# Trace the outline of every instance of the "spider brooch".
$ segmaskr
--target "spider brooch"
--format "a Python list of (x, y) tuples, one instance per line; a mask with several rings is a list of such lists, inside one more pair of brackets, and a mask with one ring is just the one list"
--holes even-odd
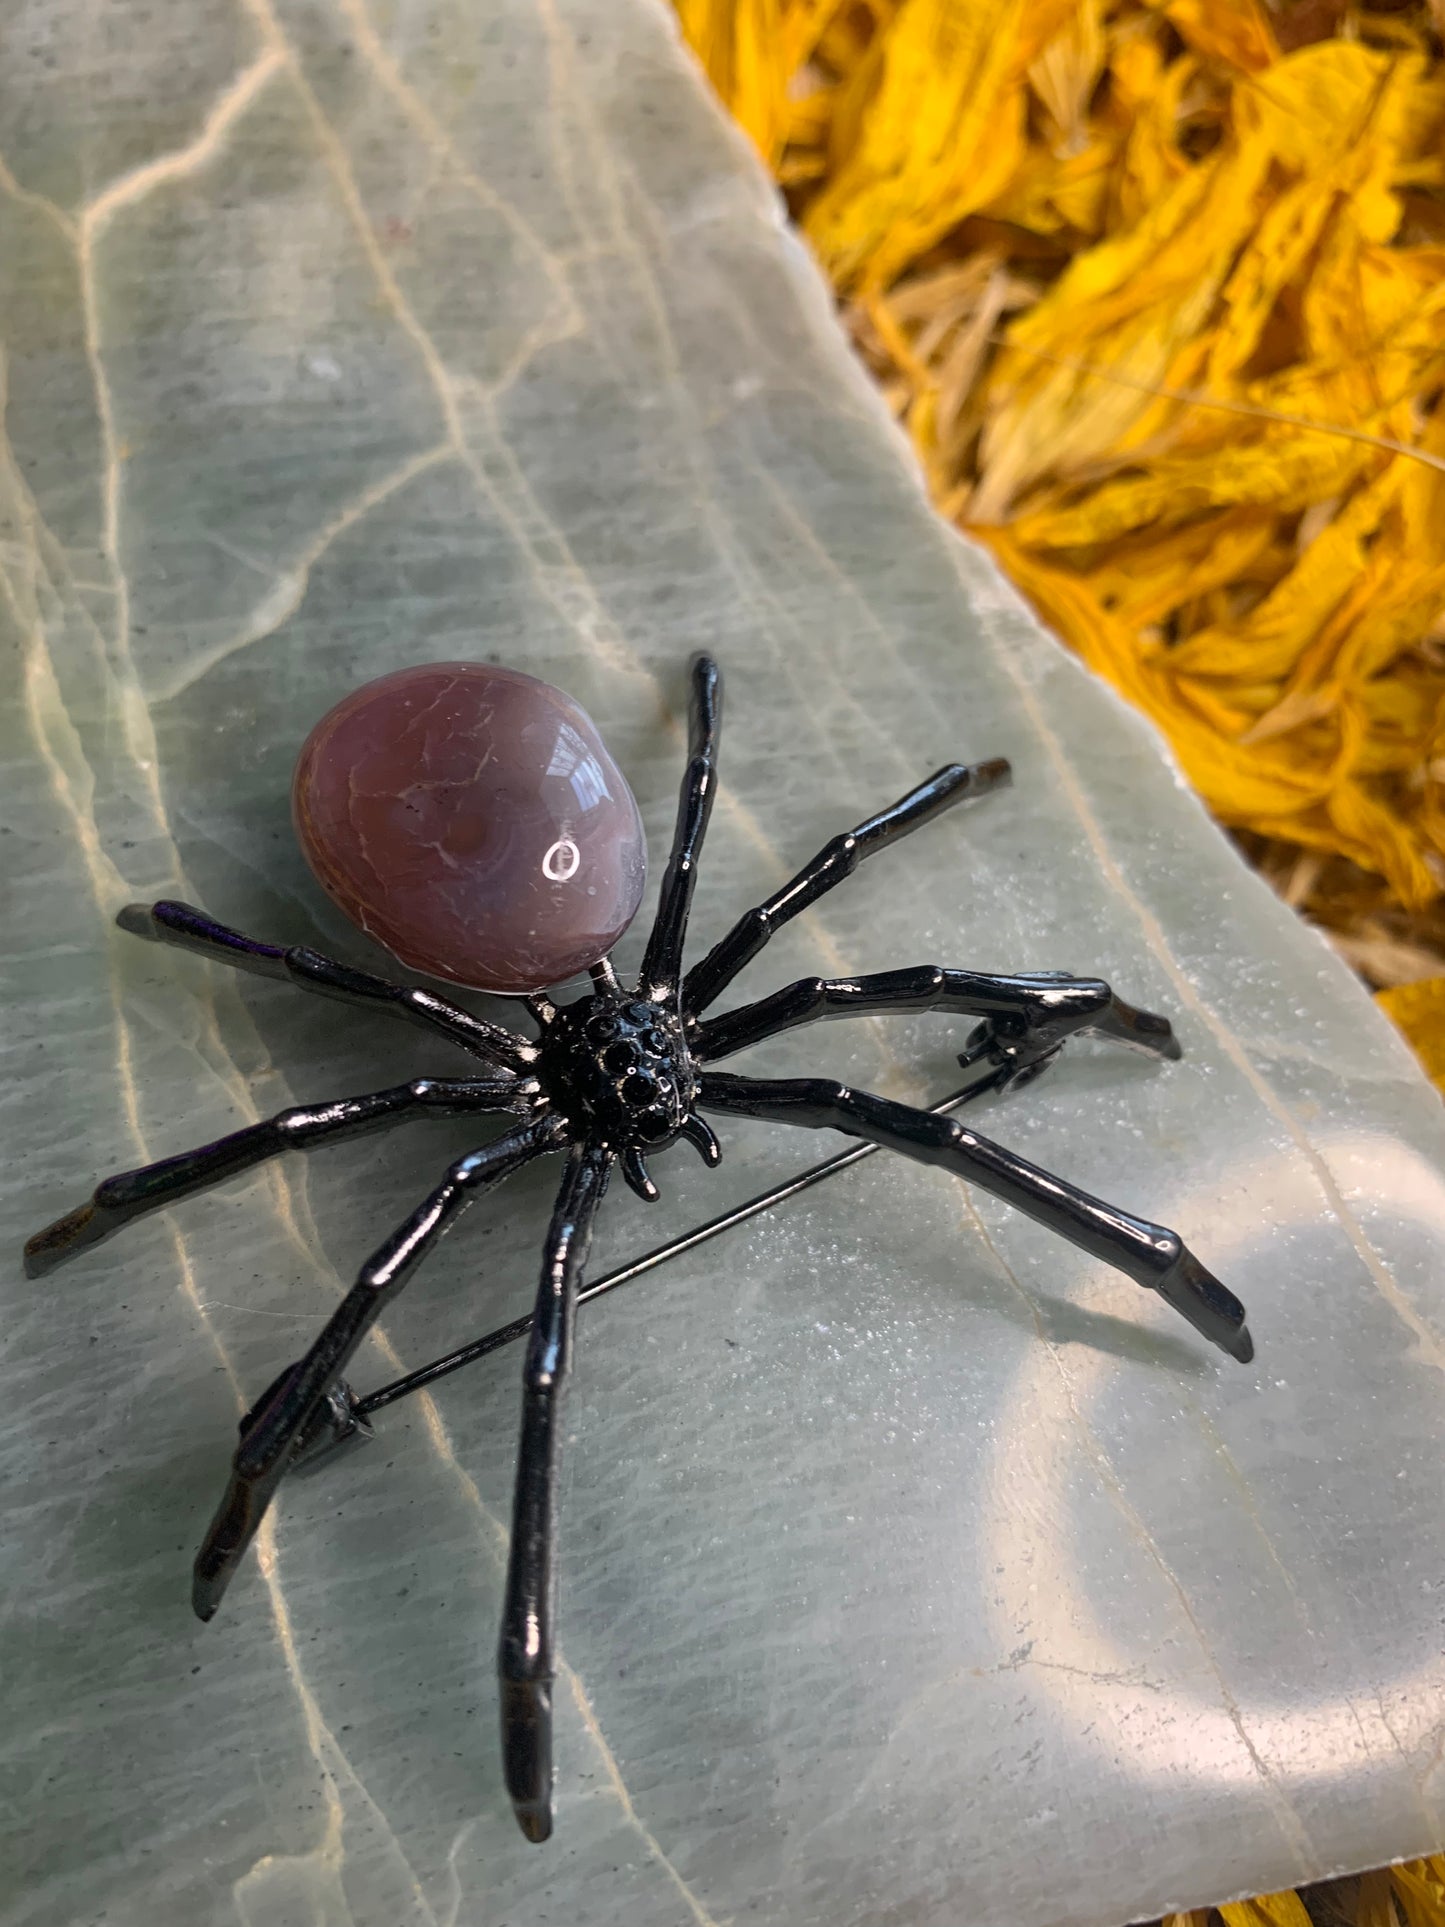
[[(705, 1014), (775, 932), (850, 875), (861, 862), (960, 802), (1008, 783), (1006, 761), (950, 766), (830, 843), (683, 974), (683, 950), (698, 861), (716, 789), (721, 687), (717, 665), (702, 656), (691, 665), (689, 751), (673, 844), (637, 984), (621, 985), (607, 954), (639, 906), (644, 863), (636, 805), (587, 717), (556, 690), (511, 671), (457, 663), (401, 672), (353, 694), (316, 727), (298, 765), (294, 810), (305, 854), (332, 897), (404, 961), (467, 984), (523, 995), (541, 1033), (533, 1040), (481, 1019), (429, 989), (394, 984), (303, 948), (281, 948), (240, 935), (177, 901), (123, 909), (124, 929), (350, 1004), (391, 1011), (482, 1062), (483, 1076), (420, 1079), (390, 1090), (288, 1110), (203, 1147), (113, 1178), (27, 1245), (27, 1269), (38, 1275), (138, 1218), (281, 1153), (351, 1138), (423, 1114), (512, 1113), (511, 1127), (451, 1165), (439, 1185), (372, 1255), (310, 1349), (278, 1377), (243, 1418), (228, 1486), (194, 1563), (193, 1606), (203, 1620), (213, 1616), (288, 1467), (370, 1428), (344, 1373), (370, 1327), (466, 1205), (527, 1162), (554, 1152), (564, 1159), (526, 1351), (511, 1539), (498, 1653), (504, 1779), (523, 1833), (536, 1843), (551, 1833), (559, 1453), (576, 1304), (593, 1224), (614, 1164), (640, 1197), (657, 1198), (646, 1155), (684, 1138), (713, 1166), (722, 1154), (704, 1111), (833, 1130), (964, 1177), (1164, 1298), (1201, 1333), (1242, 1363), (1253, 1356), (1243, 1308), (1171, 1231), (1096, 1199), (957, 1122), (821, 1078), (771, 1080), (714, 1071), (717, 1061), (796, 1025), (869, 1012), (938, 1010), (978, 1018), (959, 1060), (973, 1079), (961, 1096), (1018, 1087), (1039, 1074), (1074, 1033), (1094, 1033), (1170, 1059), (1181, 1055), (1168, 1021), (1123, 1003), (1103, 981), (1056, 972), (997, 976), (933, 964), (829, 980), (811, 977), (723, 1014)], [(586, 969), (591, 991), (559, 1006), (544, 990)]]

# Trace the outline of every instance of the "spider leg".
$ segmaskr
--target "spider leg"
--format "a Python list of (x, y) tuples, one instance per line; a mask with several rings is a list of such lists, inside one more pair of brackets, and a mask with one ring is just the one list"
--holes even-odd
[(562, 1406), (571, 1360), (576, 1299), (597, 1209), (606, 1188), (613, 1155), (604, 1145), (588, 1141), (572, 1149), (553, 1211), (524, 1371), (522, 1416), (505, 1597), (498, 1651), (503, 1761), (506, 1783), (520, 1828), (531, 1842), (543, 1842), (552, 1831), (552, 1689), (555, 1672), (557, 1501)]
[(1166, 1018), (1128, 1006), (1101, 980), (1059, 974), (998, 976), (925, 965), (845, 979), (803, 978), (765, 998), (701, 1023), (691, 1040), (694, 1057), (713, 1062), (781, 1031), (820, 1019), (878, 1012), (936, 1010), (984, 1017), (982, 1030), (969, 1039), (971, 1045), (988, 1045), (996, 1061), (1020, 1076), (1039, 1067), (1075, 1032), (1095, 1033), (1169, 1059), (1180, 1057), (1180, 1047)]
[(795, 876), (762, 905), (748, 910), (715, 946), (687, 973), (682, 992), (683, 1011), (691, 1018), (709, 1007), (748, 963), (760, 953), (775, 932), (851, 875), (865, 858), (894, 843), (958, 803), (1009, 785), (1012, 774), (1007, 760), (995, 759), (975, 765), (946, 766), (880, 813), (832, 839)]
[(688, 918), (695, 887), (698, 860), (716, 792), (717, 754), (721, 712), (721, 673), (714, 659), (700, 654), (692, 661), (689, 718), (689, 761), (682, 780), (674, 839), (640, 975), (639, 996), (660, 1001), (676, 990), (679, 981)]
[(537, 1047), (519, 1035), (477, 1017), (428, 989), (398, 984), (342, 964), (303, 946), (280, 947), (249, 938), (216, 922), (193, 907), (171, 900), (150, 905), (130, 904), (117, 913), (119, 927), (148, 940), (172, 944), (248, 972), (286, 982), (345, 1003), (382, 1008), (443, 1037), (490, 1064), (515, 1071), (526, 1070), (536, 1060)]
[(332, 1388), (378, 1316), (470, 1200), (540, 1154), (560, 1146), (563, 1124), (549, 1116), (529, 1123), (454, 1163), (443, 1181), (367, 1261), (354, 1284), (305, 1355), (277, 1379), (245, 1417), (228, 1487), (195, 1560), (192, 1598), (195, 1611), (202, 1620), (212, 1618), (239, 1563), (259, 1527), (296, 1446), (310, 1431)]
[(1095, 1198), (948, 1117), (909, 1107), (825, 1079), (761, 1080), (725, 1074), (707, 1074), (701, 1080), (700, 1103), (710, 1108), (745, 1116), (834, 1130), (885, 1146), (924, 1163), (937, 1164), (969, 1180), (1140, 1284), (1157, 1291), (1207, 1339), (1244, 1364), (1254, 1356), (1243, 1304), (1205, 1269), (1176, 1233)]
[(620, 1160), (624, 1178), (630, 1189), (644, 1201), (650, 1203), (657, 1202), (661, 1194), (651, 1177), (640, 1149), (634, 1144), (623, 1149)]
[(275, 1155), (355, 1138), (422, 1114), (452, 1116), (475, 1112), (512, 1111), (531, 1114), (541, 1101), (536, 1080), (509, 1078), (450, 1080), (418, 1079), (402, 1086), (318, 1105), (293, 1107), (204, 1146), (104, 1180), (88, 1200), (32, 1237), (24, 1248), (27, 1275), (41, 1276), (135, 1220), (222, 1182)]
[(688, 1114), (681, 1127), (680, 1135), (692, 1144), (705, 1164), (711, 1168), (716, 1168), (722, 1160), (721, 1146), (711, 1128), (694, 1110)]

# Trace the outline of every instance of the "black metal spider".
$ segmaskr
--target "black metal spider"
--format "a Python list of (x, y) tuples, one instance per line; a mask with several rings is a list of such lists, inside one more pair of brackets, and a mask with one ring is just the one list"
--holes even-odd
[(280, 948), (239, 935), (179, 902), (127, 907), (118, 918), (125, 930), (352, 1004), (389, 1009), (485, 1062), (490, 1076), (420, 1080), (369, 1095), (286, 1111), (207, 1146), (104, 1181), (89, 1201), (35, 1236), (26, 1247), (27, 1270), (40, 1275), (133, 1220), (282, 1152), (359, 1135), (421, 1113), (515, 1112), (517, 1126), (454, 1164), (438, 1187), (376, 1251), (307, 1354), (280, 1375), (244, 1417), (228, 1488), (194, 1563), (193, 1607), (204, 1620), (212, 1617), (288, 1466), (365, 1428), (365, 1411), (383, 1399), (359, 1400), (341, 1375), (373, 1322), (468, 1201), (539, 1155), (566, 1152), (527, 1349), (511, 1543), (498, 1655), (504, 1773), (516, 1815), (529, 1841), (550, 1835), (560, 1409), (572, 1355), (574, 1312), (593, 1222), (615, 1161), (639, 1196), (656, 1198), (644, 1154), (685, 1136), (713, 1166), (721, 1148), (698, 1108), (840, 1131), (965, 1177), (1164, 1298), (1206, 1337), (1243, 1363), (1253, 1356), (1243, 1308), (1171, 1231), (1094, 1198), (940, 1113), (920, 1110), (822, 1079), (762, 1080), (702, 1068), (782, 1030), (824, 1017), (926, 1008), (981, 1017), (959, 1060), (976, 1078), (966, 1095), (1017, 1087), (1038, 1075), (1073, 1033), (1095, 1033), (1171, 1059), (1181, 1054), (1167, 1019), (1125, 1005), (1103, 981), (1054, 972), (996, 976), (930, 965), (833, 980), (810, 978), (711, 1019), (703, 1015), (778, 929), (851, 874), (860, 862), (959, 802), (1008, 784), (1006, 761), (947, 766), (885, 810), (831, 841), (766, 903), (746, 913), (684, 978), (681, 960), (698, 859), (715, 791), (721, 679), (714, 661), (700, 656), (691, 667), (690, 744), (674, 841), (637, 987), (624, 988), (606, 958), (592, 966), (593, 991), (561, 1009), (539, 994), (526, 1000), (541, 1029), (535, 1042), (479, 1018), (429, 990), (390, 983), (302, 948)]

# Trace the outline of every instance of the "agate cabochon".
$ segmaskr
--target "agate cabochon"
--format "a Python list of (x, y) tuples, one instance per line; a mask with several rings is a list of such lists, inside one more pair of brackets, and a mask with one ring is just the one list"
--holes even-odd
[(411, 968), (464, 985), (514, 995), (560, 982), (603, 958), (636, 915), (645, 882), (645, 840), (636, 801), (587, 715), (564, 693), (521, 672), (489, 665), (444, 663), (402, 670), (365, 685), (341, 701), (314, 727), (300, 754), (293, 783), (293, 819), (303, 853), (321, 885), (347, 916)]

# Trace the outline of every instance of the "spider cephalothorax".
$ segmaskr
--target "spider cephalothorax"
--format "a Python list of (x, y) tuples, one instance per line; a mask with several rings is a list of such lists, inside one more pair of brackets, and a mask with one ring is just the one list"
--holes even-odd
[[(111, 1179), (27, 1245), (28, 1269), (38, 1275), (143, 1215), (280, 1153), (349, 1138), (417, 1115), (511, 1113), (514, 1125), (462, 1158), (372, 1256), (310, 1349), (274, 1381), (243, 1419), (228, 1488), (194, 1563), (193, 1606), (212, 1616), (289, 1466), (367, 1430), (366, 1419), (397, 1387), (358, 1400), (344, 1373), (379, 1313), (470, 1200), (537, 1156), (566, 1154), (533, 1316), (493, 1337), (528, 1336), (512, 1531), (498, 1658), (504, 1772), (517, 1819), (531, 1841), (552, 1830), (551, 1688), (555, 1673), (556, 1527), (562, 1400), (572, 1355), (574, 1315), (591, 1228), (614, 1162), (640, 1196), (656, 1197), (644, 1156), (686, 1136), (710, 1164), (721, 1155), (703, 1110), (835, 1130), (966, 1178), (1164, 1298), (1204, 1335), (1243, 1363), (1253, 1355), (1243, 1307), (1170, 1230), (1095, 1199), (938, 1111), (917, 1110), (826, 1079), (771, 1080), (718, 1073), (711, 1064), (794, 1025), (860, 1013), (926, 1009), (978, 1019), (959, 1058), (972, 1080), (958, 1099), (1016, 1087), (1042, 1072), (1071, 1036), (1088, 1032), (1170, 1059), (1181, 1053), (1167, 1020), (1124, 1004), (1102, 980), (1049, 972), (999, 976), (931, 964), (831, 980), (812, 977), (717, 1016), (705, 1014), (774, 933), (880, 850), (956, 804), (1008, 782), (1006, 762), (948, 766), (878, 814), (832, 840), (766, 903), (748, 911), (684, 977), (681, 961), (699, 854), (715, 792), (721, 685), (716, 664), (699, 657), (691, 671), (690, 748), (673, 847), (637, 984), (620, 986), (607, 953), (637, 907), (642, 887), (640, 825), (631, 796), (586, 717), (557, 692), (513, 672), (447, 663), (385, 679), (345, 700), (311, 735), (298, 767), (297, 820), (307, 858), (334, 899), (392, 950), (437, 975), (525, 996), (541, 1034), (533, 1040), (486, 1021), (428, 989), (395, 984), (317, 954), (251, 940), (169, 900), (120, 911), (123, 928), (350, 1004), (391, 1011), (481, 1063), (484, 1075), (419, 1079), (392, 1089), (288, 1111), (199, 1149)], [(559, 1009), (544, 986), (586, 967), (593, 990)]]
[(549, 1103), (574, 1129), (597, 1137), (615, 1151), (630, 1187), (650, 1202), (658, 1194), (643, 1161), (647, 1150), (660, 1150), (683, 1135), (696, 1145), (710, 1164), (720, 1156), (715, 1135), (693, 1108), (698, 1096), (698, 1075), (689, 1052), (675, 992), (655, 1000), (637, 997), (604, 976), (593, 994), (563, 1008), (539, 1011), (543, 1025), (536, 1075)]

